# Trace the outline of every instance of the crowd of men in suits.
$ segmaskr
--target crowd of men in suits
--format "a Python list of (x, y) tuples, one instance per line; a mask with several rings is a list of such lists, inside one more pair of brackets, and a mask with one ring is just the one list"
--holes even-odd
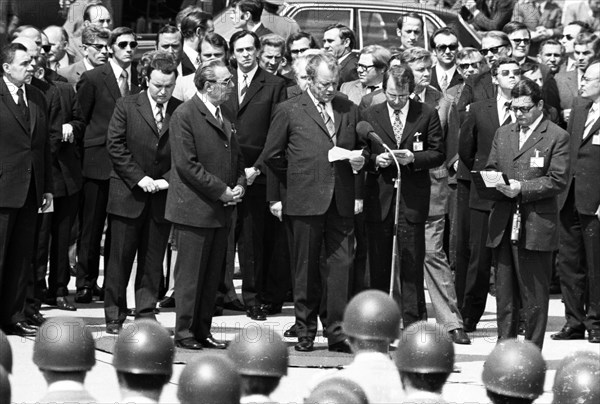
[[(225, 308), (243, 311), (256, 322), (278, 313), (291, 290), (296, 322), (284, 335), (297, 338), (296, 351), (312, 351), (320, 317), (331, 351), (351, 352), (342, 324), (343, 311), (350, 298), (367, 287), (391, 293), (400, 308), (404, 328), (427, 318), (424, 285), (428, 288), (437, 320), (455, 343), (466, 344), (482, 316), (491, 283), (498, 302), (498, 337), (515, 338), (519, 332), (542, 348), (553, 268), (561, 283), (567, 323), (552, 339), (584, 339), (600, 343), (600, 297), (596, 285), (600, 274), (600, 190), (596, 179), (600, 172), (600, 38), (586, 22), (573, 21), (554, 31), (548, 28), (535, 56), (531, 51), (534, 38), (543, 34), (516, 20), (482, 34), (481, 49), (459, 47), (459, 35), (450, 27), (442, 27), (429, 36), (429, 51), (423, 48), (423, 21), (417, 13), (398, 18), (398, 48), (369, 45), (355, 53), (356, 37), (351, 29), (338, 23), (325, 28), (320, 39), (298, 29), (284, 39), (260, 23), (264, 5), (258, 0), (239, 0), (233, 16), (237, 29), (228, 42), (214, 31), (212, 16), (192, 7), (178, 14), (178, 26), (164, 26), (157, 34), (156, 51), (144, 54), (139, 64), (132, 63), (138, 42), (130, 27), (112, 28), (108, 9), (95, 3), (85, 9), (81, 39), (83, 59), (71, 64), (66, 32), (58, 27), (21, 26), (14, 31), (12, 43), (2, 50), (0, 169), (0, 326), (8, 334), (33, 335), (45, 320), (38, 310), (43, 302), (68, 311), (97, 297), (104, 302), (107, 333), (118, 334), (129, 313), (125, 291), (137, 256), (134, 317), (156, 319), (156, 306), (164, 290), (163, 260), (167, 249), (177, 248), (173, 292), (160, 305), (176, 307), (175, 345), (186, 349), (227, 348), (227, 344), (211, 337), (211, 319)], [(69, 298), (69, 250), (76, 243), (76, 302)], [(236, 296), (232, 281), (236, 246), (242, 275), (242, 304)], [(489, 189), (480, 186), (488, 171), (503, 173), (505, 181)], [(101, 255), (104, 259), (104, 286), (97, 285)], [(474, 10), (474, 25), (486, 13)], [(596, 13), (596, 2), (589, 0), (590, 12)]]

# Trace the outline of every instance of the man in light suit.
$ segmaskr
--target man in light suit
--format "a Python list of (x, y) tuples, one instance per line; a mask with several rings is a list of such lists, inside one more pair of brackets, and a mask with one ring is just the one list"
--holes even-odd
[(24, 308), (28, 279), (32, 274), (31, 267), (38, 208), (47, 209), (52, 201), (52, 177), (48, 115), (49, 111), (44, 95), (40, 91), (26, 83), (34, 74), (35, 62), (22, 44), (14, 43), (3, 48), (1, 53), (2, 75), (0, 82), (0, 116), (3, 128), (0, 137), (0, 161), (2, 161), (2, 174), (0, 181), (0, 327), (8, 335), (35, 336), (36, 329), (26, 323)]
[(340, 78), (339, 83), (340, 87), (344, 83), (358, 79), (357, 67), (359, 56), (351, 50), (355, 49), (356, 41), (354, 32), (347, 26), (338, 23), (330, 25), (323, 30), (323, 49), (333, 55), (338, 61), (340, 68)]
[(390, 274), (396, 197), (393, 180), (397, 175), (401, 176), (399, 227), (398, 234), (400, 247), (398, 264), (401, 269), (394, 280), (395, 300), (400, 300), (397, 292), (401, 292), (401, 306), (405, 326), (426, 318), (423, 265), (425, 250), (425, 222), (428, 216), (431, 184), (428, 169), (440, 166), (444, 161), (444, 147), (438, 114), (433, 107), (410, 99), (410, 95), (414, 92), (415, 82), (411, 69), (401, 66), (394, 66), (384, 75), (384, 91), (387, 101), (373, 106), (364, 111), (363, 116), (391, 149), (399, 149), (401, 174), (397, 173), (396, 167), (392, 159), (382, 146), (369, 141), (371, 155), (366, 164), (367, 174), (365, 189), (365, 210), (369, 243), (370, 281), (371, 287), (387, 292), (390, 288)]
[(562, 330), (550, 337), (555, 340), (584, 339), (584, 330), (588, 330), (588, 340), (593, 343), (600, 343), (600, 296), (598, 287), (600, 276), (600, 193), (600, 116), (600, 61), (594, 61), (589, 65), (582, 79), (581, 94), (586, 102), (573, 108), (572, 117), (569, 123), (571, 164), (566, 192), (560, 194), (559, 201), (561, 230), (558, 260), (558, 266), (565, 309), (566, 322)]
[(389, 50), (378, 45), (369, 45), (361, 50), (357, 66), (358, 79), (341, 84), (340, 92), (347, 95), (349, 100), (359, 105), (363, 96), (378, 90), (382, 89), (383, 73), (387, 70), (391, 54)]
[(240, 267), (243, 279), (242, 288), (242, 295), (248, 316), (254, 320), (265, 321), (266, 314), (261, 305), (270, 302), (263, 301), (264, 276), (268, 271), (269, 262), (275, 251), (272, 243), (265, 242), (267, 234), (275, 232), (280, 223), (269, 214), (266, 196), (266, 183), (265, 168), (258, 159), (263, 149), (271, 122), (271, 117), (276, 104), (285, 99), (285, 89), (284, 80), (269, 73), (259, 67), (256, 56), (261, 44), (256, 33), (244, 30), (236, 32), (230, 40), (230, 48), (237, 62), (237, 68), (233, 73), (233, 94), (223, 105), (223, 112), (235, 126), (238, 139), (243, 153), (248, 183), (247, 193), (241, 204), (237, 206), (238, 220), (238, 246), (240, 254)]
[[(101, 294), (96, 283), (99, 273), (100, 246), (105, 222), (109, 183), (112, 167), (106, 146), (106, 138), (109, 124), (116, 102), (120, 97), (139, 92), (136, 69), (131, 66), (134, 50), (137, 45), (134, 32), (127, 27), (120, 27), (113, 30), (107, 44), (111, 53), (108, 63), (82, 74), (81, 78), (77, 85), (77, 97), (82, 110), (82, 114), (87, 126), (84, 134), (83, 173), (84, 179), (80, 209), (81, 223), (81, 231), (78, 247), (77, 280), (76, 284), (77, 290), (75, 301), (81, 303), (91, 303), (92, 293)], [(110, 237), (110, 228), (106, 231), (105, 250), (105, 258), (109, 255)]]
[(82, 74), (87, 71), (107, 63), (109, 51), (107, 44), (111, 31), (91, 25), (83, 29), (82, 36), (84, 58), (81, 60), (70, 65), (62, 67), (57, 70), (58, 74), (66, 78), (69, 83), (75, 88)]
[(496, 285), (498, 339), (517, 338), (520, 315), (524, 320), (525, 339), (530, 340), (542, 349), (548, 316), (549, 290), (553, 252), (558, 246), (558, 214), (557, 197), (566, 188), (569, 168), (569, 134), (544, 117), (542, 95), (540, 87), (529, 79), (522, 79), (511, 91), (511, 109), (515, 114), (517, 122), (499, 128), (496, 132), (487, 164), (485, 169), (504, 173), (509, 179), (510, 185), (500, 184), (496, 186), (498, 192), (489, 219), (488, 247), (493, 248), (494, 257), (497, 262)]
[(107, 147), (113, 168), (111, 175), (107, 211), (112, 232), (109, 265), (105, 281), (105, 314), (108, 333), (117, 335), (127, 315), (126, 290), (135, 257), (137, 252), (137, 272), (135, 284), (136, 318), (146, 317), (156, 319), (154, 314), (162, 270), (162, 265), (171, 225), (164, 218), (166, 198), (170, 180), (171, 154), (168, 129), (172, 113), (182, 102), (171, 97), (177, 75), (177, 63), (171, 54), (159, 51), (150, 55), (150, 62), (144, 67), (148, 90), (118, 100), (108, 128)]
[[(483, 100), (471, 104), (461, 129), (459, 144), (459, 153), (461, 161), (469, 171), (480, 171), (486, 166), (494, 136), (499, 127), (514, 122), (514, 114), (510, 111), (511, 91), (521, 78), (521, 74), (517, 61), (511, 58), (501, 57), (493, 66), (491, 72), (498, 96), (494, 99)], [(470, 237), (469, 243), (470, 255), (466, 276), (463, 303), (460, 308), (464, 321), (464, 328), (469, 332), (474, 332), (479, 321), (484, 312), (489, 289), (490, 271), (492, 263), (492, 250), (486, 246), (488, 234), (488, 221), (492, 205), (492, 201), (480, 198), (475, 187), (471, 185), (469, 199), (467, 205), (469, 209)]]
[(217, 288), (222, 275), (233, 206), (240, 202), (245, 190), (246, 180), (242, 153), (230, 121), (221, 114), (221, 105), (233, 92), (233, 77), (222, 61), (214, 60), (203, 65), (196, 71), (196, 86), (199, 92), (190, 100), (181, 105), (172, 116), (169, 129), (172, 154), (172, 169), (166, 205), (165, 217), (176, 226), (178, 252), (175, 277), (176, 320), (175, 331), (175, 342), (177, 346), (187, 349), (217, 348), (224, 349), (226, 344), (213, 338), (210, 330)]
[[(293, 260), (295, 317), (298, 340), (295, 349), (302, 352), (312, 351), (317, 329), (317, 314), (321, 297), (321, 282), (326, 280), (327, 304), (327, 328), (329, 351), (350, 352), (341, 327), (344, 308), (348, 300), (354, 245), (354, 214), (357, 195), (362, 191), (356, 189), (353, 171), (359, 171), (365, 162), (362, 154), (347, 161), (328, 162), (328, 152), (334, 145), (350, 150), (360, 149), (361, 145), (355, 129), (358, 119), (358, 108), (349, 100), (336, 95), (339, 77), (339, 68), (335, 58), (327, 53), (310, 56), (306, 71), (309, 78), (308, 90), (301, 95), (280, 104), (275, 111), (262, 157), (271, 170), (268, 185), (268, 196), (273, 214), (281, 218), (286, 214)], [(327, 273), (320, 273), (319, 259), (324, 242)], [(285, 192), (280, 193), (280, 183), (285, 187)]]

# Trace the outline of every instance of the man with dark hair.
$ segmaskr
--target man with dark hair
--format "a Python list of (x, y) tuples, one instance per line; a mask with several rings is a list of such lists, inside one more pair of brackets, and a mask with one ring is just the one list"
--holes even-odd
[[(350, 350), (341, 326), (343, 310), (348, 300), (349, 283), (351, 275), (354, 244), (354, 221), (355, 201), (363, 193), (355, 185), (353, 170), (360, 171), (365, 161), (363, 154), (344, 161), (329, 162), (328, 151), (335, 145), (350, 150), (360, 149), (362, 145), (355, 129), (358, 119), (358, 108), (350, 101), (335, 94), (339, 77), (339, 67), (335, 58), (327, 52), (310, 57), (306, 71), (309, 78), (308, 91), (280, 104), (275, 110), (264, 151), (261, 157), (270, 168), (267, 195), (273, 213), (280, 219), (286, 214), (293, 260), (295, 317), (298, 340), (295, 349), (302, 352), (312, 351), (317, 329), (317, 314), (322, 295), (321, 288), (322, 282), (326, 282), (327, 304), (327, 331), (329, 350), (346, 352)], [(322, 266), (318, 263), (324, 246), (326, 263)], [(280, 192), (280, 183), (287, 184), (285, 194)], [(320, 271), (323, 266), (328, 270), (324, 273)]]
[[(428, 216), (431, 183), (428, 169), (440, 166), (445, 161), (439, 117), (433, 106), (410, 99), (415, 87), (413, 72), (407, 66), (394, 66), (384, 74), (383, 88), (386, 102), (376, 104), (363, 112), (364, 121), (368, 121), (391, 149), (399, 149), (400, 175), (391, 157), (382, 146), (372, 142), (367, 142), (371, 154), (366, 164), (367, 174), (365, 188), (365, 211), (369, 243), (370, 287), (386, 292), (390, 291), (390, 274), (396, 197), (401, 198), (397, 235), (402, 249), (397, 264), (401, 271), (396, 271), (393, 288), (396, 302), (401, 299), (402, 314), (405, 326), (426, 317), (423, 266), (425, 251), (425, 222)], [(402, 183), (399, 196), (395, 194), (394, 178), (401, 175)]]
[(288, 61), (293, 62), (297, 58), (303, 54), (306, 50), (311, 49), (317, 49), (318, 45), (316, 41), (312, 35), (307, 32), (301, 31), (290, 35), (286, 38), (286, 50)]
[(517, 338), (520, 316), (524, 320), (525, 340), (530, 340), (542, 349), (548, 316), (549, 286), (551, 274), (553, 251), (558, 248), (558, 217), (557, 196), (565, 190), (568, 178), (569, 164), (569, 134), (544, 117), (542, 93), (538, 85), (528, 79), (522, 79), (511, 91), (511, 110), (515, 115), (517, 122), (502, 126), (496, 131), (485, 170), (501, 172), (509, 179), (509, 184), (496, 184), (497, 193), (491, 196), (495, 201), (489, 216), (489, 230), (487, 246), (493, 248), (493, 256), (497, 263), (496, 280), (496, 295), (498, 311), (497, 319), (499, 339)]
[(273, 240), (268, 240), (267, 235), (275, 230), (281, 224), (269, 213), (266, 196), (266, 169), (259, 157), (264, 147), (275, 105), (285, 99), (285, 91), (284, 80), (265, 71), (258, 65), (257, 54), (260, 49), (260, 43), (257, 33), (243, 30), (234, 33), (230, 41), (230, 47), (233, 57), (237, 63), (237, 68), (233, 73), (233, 94), (223, 105), (224, 114), (229, 117), (235, 126), (237, 135), (244, 157), (245, 169), (248, 186), (246, 197), (237, 208), (238, 220), (238, 246), (240, 254), (240, 267), (243, 279), (242, 288), (242, 295), (248, 316), (254, 320), (264, 321), (267, 317), (262, 307), (263, 291), (264, 277), (267, 272), (272, 255), (280, 252), (274, 251)]
[[(482, 170), (485, 166), (490, 152), (494, 134), (499, 127), (515, 121), (514, 114), (510, 112), (511, 90), (521, 78), (521, 72), (517, 61), (512, 58), (502, 57), (494, 63), (491, 72), (493, 82), (496, 88), (497, 97), (483, 100), (471, 104), (460, 131), (459, 142), (459, 154), (461, 162), (465, 165), (469, 172)], [(488, 221), (493, 202), (481, 198), (474, 186), (471, 186), (468, 203), (469, 211), (470, 256), (466, 273), (465, 286), (462, 304), (460, 308), (464, 321), (464, 329), (469, 332), (474, 332), (479, 321), (484, 312), (489, 288), (490, 270), (492, 263), (492, 250), (486, 246), (488, 231)]]
[(399, 50), (401, 52), (416, 46), (423, 46), (423, 21), (421, 17), (418, 13), (409, 13), (399, 17), (397, 21), (397, 27), (396, 31), (397, 35), (400, 39), (401, 43)]
[(588, 330), (588, 340), (593, 343), (600, 343), (600, 294), (597, 286), (600, 275), (600, 207), (600, 193), (598, 177), (600, 176), (600, 160), (598, 156), (600, 141), (600, 61), (596, 59), (588, 66), (582, 79), (580, 94), (585, 102), (574, 107), (568, 127), (571, 146), (571, 168), (568, 179), (567, 191), (560, 195), (559, 200), (561, 232), (561, 241), (558, 258), (558, 268), (565, 307), (566, 322), (562, 330), (550, 337), (555, 340), (584, 339), (584, 330)]
[(245, 192), (246, 181), (242, 151), (230, 121), (221, 111), (223, 102), (231, 95), (234, 87), (234, 77), (221, 60), (213, 60), (202, 65), (195, 74), (195, 83), (198, 93), (175, 110), (170, 123), (170, 141), (172, 153), (172, 167), (167, 197), (165, 218), (173, 223), (176, 231), (178, 252), (175, 275), (175, 291), (176, 309), (175, 342), (178, 347), (196, 350), (204, 348), (225, 349), (227, 344), (213, 338), (210, 331), (217, 289), (222, 275), (233, 206), (240, 202)]
[[(87, 4), (84, 9), (81, 4), (74, 3), (70, 7), (70, 13), (77, 14), (69, 17), (63, 26), (67, 32), (69, 37), (69, 43), (67, 52), (75, 56), (76, 61), (81, 60), (84, 56), (82, 45), (85, 43), (82, 37), (82, 29), (91, 26), (109, 30), (113, 30), (113, 21), (109, 2), (105, 0), (106, 4), (100, 1), (94, 0), (84, 0)], [(80, 19), (83, 15), (83, 20)]]
[(278, 75), (279, 68), (283, 60), (285, 49), (285, 40), (277, 34), (268, 34), (261, 37), (261, 46), (258, 54), (259, 66), (266, 71), (274, 75)]
[(359, 77), (356, 70), (358, 62), (358, 55), (352, 51), (356, 44), (354, 32), (350, 28), (338, 23), (326, 27), (323, 32), (323, 49), (333, 55), (337, 60), (340, 67), (339, 76), (339, 86), (348, 81), (356, 80)]
[(182, 60), (183, 58), (183, 37), (180, 30), (175, 26), (167, 24), (160, 28), (158, 32), (155, 46), (156, 50), (168, 52), (173, 56), (177, 65), (177, 77), (182, 76), (183, 72)]
[(524, 63), (528, 60), (535, 62), (534, 58), (528, 57), (531, 43), (531, 35), (526, 25), (520, 22), (512, 21), (503, 27), (503, 32), (507, 34), (509, 40), (512, 48), (511, 56), (520, 64)]
[(134, 259), (137, 253), (137, 272), (135, 284), (136, 318), (155, 318), (154, 312), (161, 277), (162, 265), (171, 225), (164, 218), (165, 206), (171, 166), (171, 152), (169, 142), (169, 123), (173, 112), (182, 102), (171, 98), (177, 75), (177, 63), (172, 55), (163, 51), (154, 51), (143, 75), (146, 79), (147, 90), (118, 100), (108, 128), (107, 147), (113, 170), (111, 174), (107, 209), (112, 233), (109, 263), (105, 279), (105, 314), (108, 333), (117, 335), (127, 315), (126, 290)]
[(458, 36), (452, 28), (448, 27), (442, 27), (435, 31), (430, 38), (430, 47), (436, 54), (437, 62), (432, 72), (431, 81), (431, 85), (435, 88), (445, 93), (447, 89), (452, 87), (462, 82), (463, 78), (457, 70), (456, 63), (456, 56), (458, 49)]
[(23, 44), (14, 43), (4, 47), (0, 53), (2, 68), (0, 115), (3, 128), (0, 137), (0, 159), (5, 167), (12, 167), (12, 171), (0, 185), (0, 277), (0, 327), (8, 335), (35, 336), (36, 329), (26, 323), (24, 309), (28, 279), (31, 275), (31, 266), (38, 209), (47, 210), (51, 205), (53, 188), (52, 179), (48, 114), (49, 110), (43, 93), (27, 83), (34, 74), (35, 63)]
[(378, 45), (370, 45), (363, 48), (359, 54), (359, 58), (357, 66), (357, 71), (359, 76), (357, 80), (352, 81), (342, 84), (340, 91), (348, 96), (348, 98), (356, 104), (360, 104), (362, 99), (366, 94), (370, 94), (376, 91), (381, 91), (383, 79), (383, 75), (388, 68), (389, 60), (391, 57), (389, 50)]
[(576, 61), (573, 55), (574, 51), (574, 45), (576, 37), (582, 32), (590, 32), (589, 25), (584, 23), (580, 21), (574, 21), (564, 26), (562, 33), (560, 37), (560, 43), (564, 46), (565, 50), (565, 54), (564, 67), (561, 68), (561, 71), (571, 71), (576, 70)]
[(109, 50), (107, 44), (111, 32), (106, 29), (97, 27), (91, 24), (83, 29), (81, 38), (84, 58), (68, 66), (62, 67), (57, 70), (58, 74), (66, 78), (69, 83), (75, 88), (82, 74), (87, 71), (104, 64), (108, 59)]
[(195, 73), (201, 62), (198, 51), (202, 39), (206, 34), (214, 31), (213, 19), (211, 15), (199, 10), (194, 10), (187, 14), (183, 19), (181, 25), (181, 30), (183, 37), (182, 77)]
[(548, 66), (551, 74), (554, 75), (558, 73), (561, 68), (561, 64), (565, 55), (565, 48), (558, 40), (554, 39), (549, 39), (541, 43), (539, 53), (537, 57), (539, 63)]
[(274, 33), (272, 31), (264, 26), (261, 21), (264, 6), (262, 0), (240, 0), (235, 2), (235, 12), (231, 15), (235, 28), (255, 32), (259, 38), (265, 35)]
[[(128, 27), (118, 27), (112, 31), (107, 44), (111, 54), (108, 63), (82, 74), (81, 78), (77, 85), (77, 97), (82, 110), (83, 117), (87, 125), (84, 136), (83, 173), (84, 179), (80, 209), (81, 221), (81, 231), (78, 247), (77, 280), (76, 284), (77, 290), (75, 301), (81, 303), (90, 303), (94, 294), (101, 294), (96, 283), (99, 273), (100, 246), (106, 218), (106, 208), (108, 200), (109, 182), (112, 169), (106, 145), (108, 125), (118, 98), (139, 92), (136, 69), (131, 67), (134, 51), (137, 46), (134, 32)], [(104, 255), (106, 264), (110, 248), (110, 225), (106, 233)]]

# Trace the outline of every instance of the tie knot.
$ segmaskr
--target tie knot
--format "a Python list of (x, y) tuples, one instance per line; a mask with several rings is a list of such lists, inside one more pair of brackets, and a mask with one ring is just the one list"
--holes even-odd
[(159, 112), (162, 111), (163, 107), (163, 104), (157, 103), (156, 106)]
[(511, 102), (508, 102), (508, 101), (504, 103), (504, 107), (507, 109), (510, 108), (511, 104)]
[(524, 133), (528, 132), (530, 128), (529, 126), (521, 126), (521, 131)]
[(126, 70), (122, 70), (121, 77), (125, 79), (129, 78), (128, 77), (128, 72)]
[(22, 88), (18, 88), (17, 91), (17, 95), (21, 96), (23, 94), (23, 90)]
[(399, 117), (400, 114), (400, 110), (394, 110), (394, 115), (397, 117)]

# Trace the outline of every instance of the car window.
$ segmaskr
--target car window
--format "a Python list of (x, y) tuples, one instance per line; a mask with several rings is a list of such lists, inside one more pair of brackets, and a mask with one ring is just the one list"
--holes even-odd
[(350, 9), (332, 8), (321, 7), (317, 8), (303, 8), (291, 15), (302, 28), (302, 30), (308, 32), (321, 44), (324, 28), (335, 23), (340, 23), (349, 27), (353, 27), (352, 14), (352, 10)]

